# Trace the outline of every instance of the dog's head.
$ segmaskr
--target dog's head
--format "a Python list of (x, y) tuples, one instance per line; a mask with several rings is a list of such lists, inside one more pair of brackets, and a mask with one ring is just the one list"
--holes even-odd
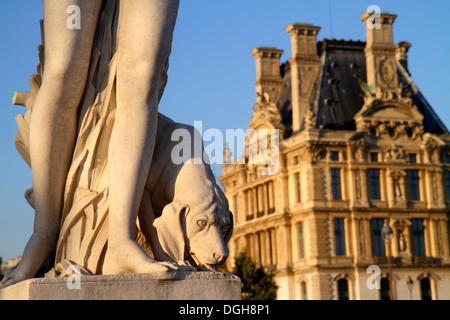
[(169, 204), (165, 207), (161, 216), (155, 220), (154, 225), (158, 233), (158, 238), (163, 249), (174, 261), (183, 261), (185, 251), (188, 252), (196, 263), (198, 269), (203, 269), (216, 270), (217, 266), (225, 263), (229, 255), (228, 244), (233, 231), (233, 219), (232, 214), (229, 210), (227, 201), (221, 197), (216, 195), (213, 200), (204, 198), (199, 204), (195, 205), (189, 204), (176, 200)]

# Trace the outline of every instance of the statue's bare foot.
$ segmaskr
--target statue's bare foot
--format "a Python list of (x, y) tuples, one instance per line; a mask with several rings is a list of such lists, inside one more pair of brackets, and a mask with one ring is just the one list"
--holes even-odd
[(51, 253), (56, 246), (56, 242), (49, 241), (48, 237), (43, 237), (37, 233), (33, 233), (28, 242), (21, 261), (17, 267), (4, 277), (0, 283), (0, 288), (4, 288), (29, 279), (34, 278), (42, 263)]
[(0, 283), (0, 289), (19, 283), (19, 282), (33, 278), (33, 275), (28, 275), (24, 273), (22, 273), (20, 269), (18, 267), (10, 273), (5, 276)]
[(162, 273), (176, 270), (176, 268), (174, 264), (163, 262), (159, 262), (151, 258), (136, 242), (131, 241), (127, 241), (117, 245), (112, 245), (108, 242), (108, 248), (106, 254), (102, 273), (106, 275), (129, 273)]

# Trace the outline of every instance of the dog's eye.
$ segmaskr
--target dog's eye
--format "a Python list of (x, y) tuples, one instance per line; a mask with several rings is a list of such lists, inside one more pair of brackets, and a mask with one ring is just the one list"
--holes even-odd
[(197, 223), (200, 228), (205, 228), (207, 225), (207, 221), (203, 220), (198, 220)]

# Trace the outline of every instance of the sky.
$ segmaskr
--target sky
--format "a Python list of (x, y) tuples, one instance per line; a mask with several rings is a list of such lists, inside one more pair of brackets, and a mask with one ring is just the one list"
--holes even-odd
[[(450, 110), (448, 101), (450, 65), (450, 26), (448, 20), (450, 1), (442, 0), (417, 1), (411, 0), (256, 0), (181, 0), (177, 24), (175, 29), (169, 73), (169, 81), (159, 108), (160, 112), (178, 122), (194, 125), (194, 121), (202, 121), (202, 130), (217, 129), (225, 134), (226, 129), (247, 129), (252, 113), (251, 108), (255, 101), (255, 64), (250, 52), (254, 47), (269, 46), (284, 50), (282, 63), (290, 58), (290, 39), (285, 30), (288, 25), (295, 22), (310, 23), (322, 27), (317, 39), (329, 38), (365, 41), (365, 29), (360, 17), (370, 5), (378, 5), (380, 10), (399, 15), (394, 24), (394, 42), (407, 41), (412, 44), (409, 54), (409, 69), (416, 84), (445, 124), (450, 129)], [(24, 191), (31, 187), (31, 171), (15, 149), (14, 138), (17, 133), (17, 128), (14, 118), (25, 111), (23, 107), (11, 105), (11, 100), (15, 91), (29, 91), (29, 78), (36, 70), (40, 40), (39, 20), (43, 17), (41, 0), (0, 0), (0, 209), (0, 256), (5, 261), (21, 255), (32, 232), (34, 212), (24, 198)], [(217, 177), (221, 175), (220, 165), (213, 165), (213, 171)]]

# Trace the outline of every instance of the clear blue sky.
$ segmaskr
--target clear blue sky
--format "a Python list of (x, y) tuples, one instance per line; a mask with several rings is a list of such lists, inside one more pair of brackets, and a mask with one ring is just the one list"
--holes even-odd
[[(195, 121), (203, 120), (203, 129), (216, 128), (223, 132), (227, 129), (247, 128), (251, 115), (251, 107), (255, 101), (255, 69), (251, 49), (260, 46), (274, 46), (284, 50), (283, 61), (290, 58), (290, 41), (285, 29), (288, 24), (295, 22), (312, 23), (323, 28), (319, 34), (319, 40), (325, 38), (349, 39), (366, 41), (364, 27), (359, 18), (369, 5), (378, 5), (381, 9), (398, 15), (394, 28), (394, 41), (409, 41), (413, 45), (409, 53), (409, 64), (413, 79), (446, 125), (450, 128), (450, 113), (448, 100), (450, 65), (450, 26), (448, 20), (450, 1), (440, 0), (418, 1), (394, 0), (319, 0), (315, 1), (291, 0), (182, 0), (175, 32), (168, 85), (159, 110), (174, 120), (193, 125)], [(23, 196), (25, 190), (31, 187), (31, 171), (20, 157), (13, 144), (17, 129), (14, 118), (24, 108), (10, 105), (14, 91), (29, 91), (28, 77), (35, 72), (38, 61), (37, 47), (40, 43), (39, 21), (42, 17), (42, 2), (38, 0), (0, 0), (0, 148), (1, 152), (0, 169), (0, 254), (5, 260), (21, 255), (32, 230), (34, 212), (27, 204)], [(214, 166), (215, 175), (220, 175), (220, 166)]]

